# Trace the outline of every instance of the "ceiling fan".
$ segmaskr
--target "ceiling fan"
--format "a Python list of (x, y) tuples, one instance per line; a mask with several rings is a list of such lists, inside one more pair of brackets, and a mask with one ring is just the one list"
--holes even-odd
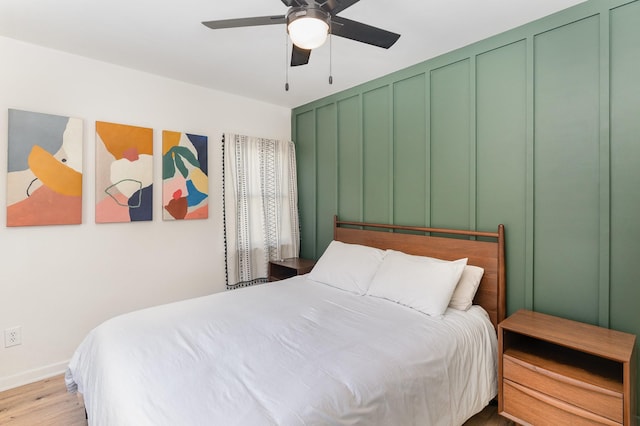
[(293, 44), (291, 60), (291, 66), (307, 65), (312, 50), (322, 45), (329, 34), (388, 49), (397, 41), (401, 35), (338, 16), (336, 15), (359, 1), (360, 0), (281, 0), (289, 9), (285, 15), (267, 16), (209, 21), (201, 22), (206, 26), (212, 29), (218, 29), (279, 24), (286, 24), (288, 32)]

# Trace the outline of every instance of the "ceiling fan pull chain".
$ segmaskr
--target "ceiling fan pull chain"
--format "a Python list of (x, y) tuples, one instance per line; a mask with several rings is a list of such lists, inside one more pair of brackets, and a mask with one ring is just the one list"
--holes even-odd
[(289, 38), (287, 33), (285, 31), (285, 80), (286, 78), (285, 85), (285, 91), (289, 91), (288, 68), (289, 70), (288, 58), (289, 60), (288, 44), (288, 40)]
[(332, 35), (330, 32), (329, 37), (329, 45), (330, 51), (329, 76), (329, 81), (328, 79), (330, 86), (333, 82), (332, 71)]

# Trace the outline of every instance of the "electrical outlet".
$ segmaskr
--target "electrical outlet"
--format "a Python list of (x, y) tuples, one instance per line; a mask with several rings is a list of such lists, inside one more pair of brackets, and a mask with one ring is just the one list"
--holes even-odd
[(6, 348), (22, 344), (22, 333), (21, 326), (9, 328), (4, 330), (5, 344), (5, 348)]

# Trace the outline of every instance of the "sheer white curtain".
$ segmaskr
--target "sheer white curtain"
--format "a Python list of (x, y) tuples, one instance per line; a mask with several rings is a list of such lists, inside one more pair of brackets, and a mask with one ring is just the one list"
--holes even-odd
[(223, 157), (225, 252), (227, 289), (247, 286), (267, 281), (268, 261), (299, 256), (299, 234), (295, 148), (293, 142), (252, 137), (226, 133), (223, 137)]

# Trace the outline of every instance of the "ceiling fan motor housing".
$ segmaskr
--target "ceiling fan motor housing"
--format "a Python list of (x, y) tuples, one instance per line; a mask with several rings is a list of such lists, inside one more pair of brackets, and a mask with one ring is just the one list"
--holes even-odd
[(330, 28), (331, 20), (331, 16), (329, 13), (314, 5), (315, 6), (297, 7), (291, 7), (288, 11), (286, 15), (286, 19), (287, 27), (294, 21), (301, 18), (311, 18), (320, 20), (326, 23)]

